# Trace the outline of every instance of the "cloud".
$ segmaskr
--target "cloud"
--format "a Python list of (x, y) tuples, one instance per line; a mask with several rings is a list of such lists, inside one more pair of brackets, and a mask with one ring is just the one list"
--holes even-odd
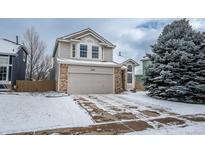
[[(151, 47), (150, 46), (154, 44), (163, 29), (166, 25), (171, 23), (171, 22), (176, 19), (117, 19), (119, 20), (114, 19), (107, 22), (109, 23), (105, 22), (102, 29), (104, 34), (108, 34), (105, 36), (111, 39), (111, 40), (117, 47), (114, 52), (116, 53), (117, 52), (121, 51), (122, 55), (128, 58), (133, 58), (139, 62), (140, 59), (144, 56), (146, 52), (150, 52), (151, 51)], [(190, 19), (190, 23), (195, 30), (205, 31), (205, 19)]]
[(193, 29), (201, 31), (205, 31), (205, 19), (190, 19), (190, 24), (192, 25)]
[[(92, 27), (95, 31), (110, 41), (117, 46), (114, 52), (116, 53), (121, 51), (124, 56), (128, 58), (133, 58), (138, 61), (144, 56), (146, 52), (150, 52), (150, 45), (153, 45), (160, 34), (162, 30), (165, 25), (171, 23), (174, 19), (148, 19), (120, 18), (114, 19), (111, 18), (107, 19), (0, 19), (0, 33), (1, 37), (7, 38), (12, 40), (15, 39), (15, 35), (21, 36), (28, 26), (35, 26), (41, 37), (47, 44), (48, 48), (46, 49), (48, 53), (52, 53), (54, 44), (56, 38), (88, 27)], [(205, 19), (190, 19), (190, 23), (195, 30), (205, 31)]]
[(171, 22), (174, 19), (120, 19), (118, 20), (114, 19), (110, 21), (103, 24), (103, 33), (107, 35), (105, 36), (111, 40), (117, 47), (114, 52), (118, 52), (121, 51), (122, 55), (128, 58), (133, 58), (138, 61), (144, 56), (146, 52), (150, 52), (151, 49), (150, 46), (153, 45), (163, 28), (166, 24)]

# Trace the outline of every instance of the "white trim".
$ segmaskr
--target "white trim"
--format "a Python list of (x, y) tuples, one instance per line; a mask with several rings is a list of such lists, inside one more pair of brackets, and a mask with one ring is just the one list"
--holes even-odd
[(90, 32), (89, 33), (82, 35), (81, 35), (75, 38), (77, 39), (91, 35), (93, 37), (99, 41), (102, 41), (98, 43), (101, 45), (104, 45), (110, 47), (115, 47), (109, 44), (105, 41), (97, 36)]
[[(70, 50), (71, 52), (70, 51), (71, 55), (70, 57), (72, 58), (76, 58), (77, 56), (77, 49), (76, 51), (77, 47), (76, 43), (71, 43), (70, 47), (71, 45), (70, 49), (71, 48)], [(73, 56), (73, 45), (75, 45), (75, 56)]]
[(69, 64), (74, 65), (89, 66), (94, 66), (98, 67), (96, 66), (109, 67), (120, 67), (120, 65), (113, 62), (108, 62), (96, 61), (82, 60), (66, 59), (62, 58), (58, 58), (57, 61), (59, 64)]
[(58, 81), (57, 87), (58, 85), (57, 90), (58, 92), (60, 90), (59, 85), (60, 87), (60, 65), (62, 64), (57, 64), (58, 66), (57, 65), (58, 69), (58, 77), (57, 81), (58, 79), (57, 83)]
[(121, 64), (126, 64), (130, 62), (134, 64), (134, 66), (139, 66), (139, 64), (135, 61), (132, 59), (128, 59), (126, 60)]
[[(100, 40), (105, 43), (108, 44), (110, 44), (108, 45), (113, 48), (117, 47), (110, 42), (97, 33), (93, 30), (89, 28), (82, 30), (68, 35), (64, 36), (58, 39), (68, 39), (69, 38), (77, 36), (75, 35), (80, 35), (80, 36), (75, 37), (78, 38), (84, 35), (81, 35), (81, 34), (87, 31), (88, 31), (88, 34), (96, 35), (93, 37), (95, 37), (99, 40)], [(83, 34), (85, 35), (87, 34)]]
[(0, 81), (5, 82), (9, 82), (9, 67), (11, 66), (12, 68), (12, 64), (9, 64), (10, 56), (0, 56), (1, 57), (2, 57), (6, 59), (7, 59), (7, 63), (5, 64), (0, 64), (0, 67), (6, 67), (6, 80), (0, 80)]
[[(100, 60), (100, 46), (98, 45), (91, 45), (91, 59), (96, 60)], [(98, 58), (93, 58), (93, 47), (97, 47), (98, 49)]]
[(0, 81), (0, 84), (11, 84), (11, 81)]
[(80, 42), (80, 40), (72, 39), (58, 39), (58, 42), (63, 42), (67, 43), (74, 42)]

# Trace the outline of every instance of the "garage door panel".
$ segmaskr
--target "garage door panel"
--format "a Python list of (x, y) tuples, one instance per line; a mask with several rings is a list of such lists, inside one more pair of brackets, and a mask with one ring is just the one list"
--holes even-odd
[(109, 74), (99, 74), (81, 73), (69, 73), (68, 77), (69, 82), (68, 87), (68, 93), (73, 94), (81, 94), (106, 93), (113, 93), (113, 75)]
[(73, 66), (69, 68), (69, 72), (72, 73), (84, 73), (99, 74), (111, 74), (112, 76), (113, 72), (113, 68), (103, 67), (87, 66)]

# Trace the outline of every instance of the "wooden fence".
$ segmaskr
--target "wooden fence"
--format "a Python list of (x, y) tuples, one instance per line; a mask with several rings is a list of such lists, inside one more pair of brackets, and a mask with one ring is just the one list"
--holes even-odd
[(40, 81), (33, 81), (21, 80), (17, 80), (16, 83), (16, 91), (21, 92), (40, 92), (51, 91), (55, 90), (55, 86), (54, 81), (50, 80)]
[(144, 85), (141, 83), (137, 81), (135, 83), (135, 89), (138, 91), (144, 91)]

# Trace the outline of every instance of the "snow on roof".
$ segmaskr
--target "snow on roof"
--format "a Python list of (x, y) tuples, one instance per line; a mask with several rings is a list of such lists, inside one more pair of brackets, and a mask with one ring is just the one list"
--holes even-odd
[(143, 57), (141, 60), (141, 61), (150, 60), (150, 58), (146, 56), (147, 57)]
[(58, 63), (65, 64), (79, 65), (92, 66), (99, 66), (114, 67), (119, 67), (120, 65), (114, 62), (110, 62), (96, 61), (79, 60), (69, 59), (61, 58), (57, 58)]
[(114, 53), (113, 56), (113, 61), (117, 63), (121, 64), (127, 60), (128, 59), (122, 56), (117, 55), (119, 54)]
[(137, 67), (139, 64), (137, 62), (130, 58), (126, 58), (122, 56), (121, 56), (118, 54), (114, 53), (113, 56), (113, 61), (119, 64), (128, 63), (126, 62), (131, 62), (135, 64)]
[(15, 55), (19, 50), (22, 45), (14, 43), (14, 42), (4, 39), (0, 39), (0, 54), (2, 54)]

